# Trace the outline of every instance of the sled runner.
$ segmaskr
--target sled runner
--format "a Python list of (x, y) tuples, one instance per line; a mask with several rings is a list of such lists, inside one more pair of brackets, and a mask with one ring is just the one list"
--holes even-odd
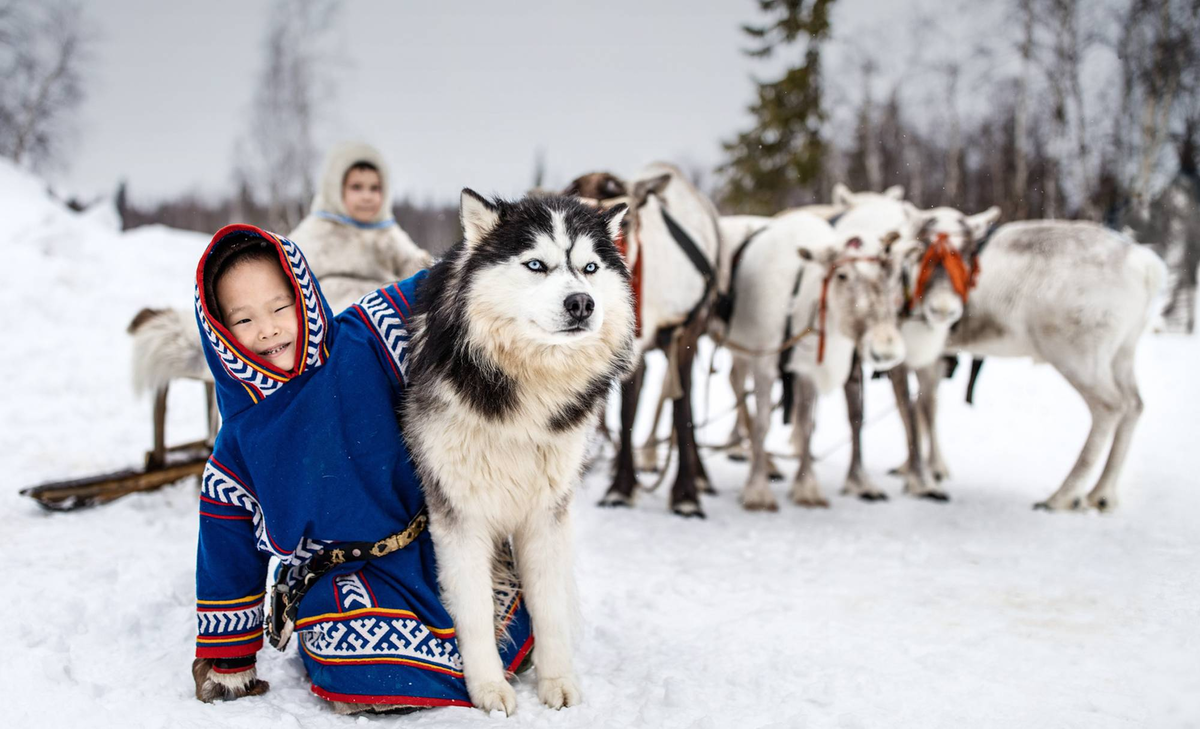
[(144, 466), (141, 470), (130, 469), (83, 478), (45, 483), (23, 489), (19, 493), (33, 498), (44, 508), (54, 511), (69, 511), (104, 504), (131, 493), (154, 490), (189, 477), (200, 475), (211, 452), (218, 425), (215, 396), (212, 383), (206, 383), (209, 438), (174, 446), (165, 446), (165, 421), (168, 385), (162, 385), (157, 389), (154, 405), (154, 447), (146, 452)]
[[(23, 489), (19, 492), (36, 500), (43, 507), (52, 511), (69, 511), (107, 503), (130, 493), (153, 490), (191, 476), (200, 476), (211, 451), (206, 441), (201, 441), (167, 449), (163, 463), (155, 467), (148, 466), (141, 470), (130, 469), (106, 474), (70, 480), (45, 483)], [(146, 457), (149, 462), (153, 452), (149, 452)]]

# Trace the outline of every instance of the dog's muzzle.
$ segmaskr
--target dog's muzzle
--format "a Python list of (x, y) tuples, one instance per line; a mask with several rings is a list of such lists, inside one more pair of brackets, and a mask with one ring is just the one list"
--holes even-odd
[(595, 303), (593, 299), (590, 295), (583, 293), (576, 293), (568, 296), (564, 301), (564, 307), (571, 321), (577, 324), (582, 324), (591, 316), (595, 308)]

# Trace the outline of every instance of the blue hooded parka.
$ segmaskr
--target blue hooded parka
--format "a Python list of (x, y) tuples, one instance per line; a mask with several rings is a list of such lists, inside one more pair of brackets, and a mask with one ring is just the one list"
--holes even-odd
[[(208, 364), (214, 376), (223, 424), (202, 477), (197, 572), (197, 658), (240, 659), (254, 656), (263, 645), (263, 603), (270, 559), (278, 558), (285, 580), (319, 550), (341, 542), (379, 540), (404, 529), (423, 506), (423, 495), (395, 415), (404, 394), (408, 337), (407, 324), (423, 273), (373, 292), (334, 317), (302, 253), (291, 241), (253, 226), (233, 225), (218, 231), (198, 264), (195, 294), (196, 316)], [(296, 636), (315, 694), (329, 700), (360, 703), (419, 705), (470, 705), (451, 618), (439, 600), (433, 543), (427, 530), (406, 548), (374, 561), (346, 563), (321, 578), (302, 599), (296, 622)], [(282, 270), (294, 289), (298, 322), (295, 366), (284, 372), (241, 345), (210, 311), (205, 273), (229, 248), (255, 238), (276, 249)], [(533, 646), (529, 619), (518, 593), (510, 593), (510, 604), (501, 606), (509, 639), (501, 644), (501, 658), (512, 671)]]

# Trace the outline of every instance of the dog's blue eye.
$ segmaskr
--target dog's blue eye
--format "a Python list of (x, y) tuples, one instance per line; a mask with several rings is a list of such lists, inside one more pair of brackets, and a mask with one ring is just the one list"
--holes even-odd
[(524, 264), (529, 270), (537, 272), (541, 272), (546, 270), (546, 265), (542, 261), (535, 259), (529, 261)]
[(598, 271), (598, 265), (594, 262), (589, 262), (583, 269), (584, 274), (592, 274)]

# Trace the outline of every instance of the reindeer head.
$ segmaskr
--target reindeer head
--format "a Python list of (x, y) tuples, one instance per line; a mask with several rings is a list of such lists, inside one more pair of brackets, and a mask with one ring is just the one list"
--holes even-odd
[(899, 295), (899, 283), (894, 264), (887, 251), (892, 241), (867, 231), (842, 231), (838, 230), (839, 245), (815, 255), (801, 248), (800, 257), (819, 262), (825, 267), (822, 295), (825, 321), (823, 325), (827, 334), (834, 332), (855, 341), (862, 357), (877, 370), (887, 370), (903, 360), (905, 349), (897, 324), (897, 299)]
[(905, 202), (906, 229), (902, 236), (904, 243), (895, 246), (893, 255), (903, 269), (906, 284), (907, 308), (933, 326), (949, 326), (961, 318), (977, 269), (974, 264), (979, 244), (1000, 215), (999, 208), (993, 207), (977, 215), (968, 216), (953, 208), (943, 207), (922, 211)]
[(626, 184), (612, 173), (606, 172), (591, 172), (578, 177), (560, 194), (581, 198), (584, 202), (597, 203), (603, 202), (628, 195), (628, 190)]

